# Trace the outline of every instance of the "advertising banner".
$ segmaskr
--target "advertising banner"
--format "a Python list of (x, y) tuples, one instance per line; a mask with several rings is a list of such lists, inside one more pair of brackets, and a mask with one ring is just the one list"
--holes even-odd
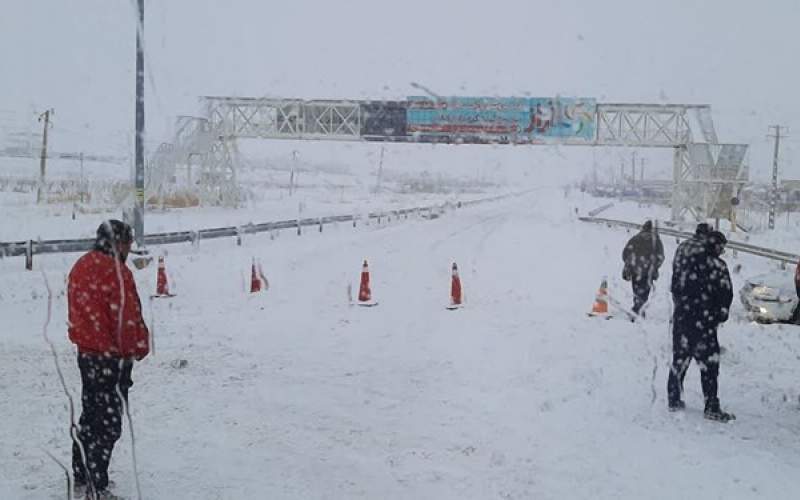
[(361, 136), (368, 140), (378, 138), (400, 138), (408, 135), (406, 123), (407, 115), (405, 102), (397, 102), (379, 101), (377, 102), (367, 102), (360, 104), (361, 112)]
[(449, 142), (479, 143), (494, 142), (528, 143), (591, 142), (595, 136), (595, 117), (596, 103), (594, 99), (582, 98), (536, 98), (448, 97), (440, 98), (412, 96), (408, 98), (407, 121), (407, 132), (423, 140), (440, 138)]

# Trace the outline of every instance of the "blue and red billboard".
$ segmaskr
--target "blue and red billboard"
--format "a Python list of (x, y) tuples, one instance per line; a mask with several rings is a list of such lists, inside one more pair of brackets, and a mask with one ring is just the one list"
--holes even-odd
[(447, 97), (442, 98), (424, 97), (409, 97), (407, 103), (407, 133), (424, 141), (445, 138), (450, 142), (467, 142), (560, 143), (592, 142), (595, 137), (595, 120), (596, 100), (587, 98), (535, 98)]

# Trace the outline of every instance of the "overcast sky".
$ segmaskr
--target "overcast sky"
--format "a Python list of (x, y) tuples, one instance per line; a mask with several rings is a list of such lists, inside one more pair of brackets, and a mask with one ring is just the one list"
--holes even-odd
[[(800, 178), (800, 77), (798, 29), (800, 3), (796, 0), (659, 0), (624, 0), (364, 1), (167, 0), (146, 2), (147, 91), (147, 138), (149, 146), (168, 140), (167, 127), (176, 114), (197, 114), (199, 95), (235, 95), (313, 98), (402, 98), (420, 93), (409, 85), (418, 81), (442, 95), (543, 96), (587, 96), (605, 102), (711, 103), (720, 142), (750, 142), (752, 174), (762, 178), (770, 172), (772, 149), (766, 137), (769, 124), (789, 125), (791, 135), (782, 148), (782, 177)], [(55, 107), (53, 142), (62, 149), (129, 154), (134, 118), (135, 13), (133, 0), (4, 0), (0, 28), (0, 123), (33, 123), (34, 111)]]

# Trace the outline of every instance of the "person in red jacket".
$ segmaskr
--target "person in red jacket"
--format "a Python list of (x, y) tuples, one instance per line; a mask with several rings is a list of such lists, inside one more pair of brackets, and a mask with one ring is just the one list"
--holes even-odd
[(124, 406), (128, 400), (128, 390), (133, 384), (131, 377), (134, 360), (142, 360), (149, 352), (150, 341), (148, 329), (142, 317), (141, 305), (132, 273), (125, 263), (133, 240), (132, 227), (118, 220), (106, 220), (98, 227), (96, 240), (93, 249), (78, 259), (71, 270), (68, 280), (68, 338), (77, 346), (78, 354), (77, 359), (82, 381), (82, 410), (77, 431), (77, 439), (73, 438), (73, 468), (76, 490), (85, 489), (87, 498), (98, 499), (117, 498), (109, 492), (108, 467), (114, 445), (121, 435)]

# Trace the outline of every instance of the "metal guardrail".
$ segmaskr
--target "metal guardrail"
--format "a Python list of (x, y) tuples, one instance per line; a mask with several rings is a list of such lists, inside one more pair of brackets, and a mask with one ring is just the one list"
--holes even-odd
[[(753, 245), (729, 239), (726, 248), (778, 261), (782, 263), (796, 264), (800, 259), (800, 255)], [(579, 220), (586, 222), (601, 224), (605, 224), (610, 227), (621, 227), (638, 230), (642, 224), (625, 221), (610, 219), (591, 217), (580, 217)], [(686, 239), (691, 238), (694, 233), (680, 231), (666, 227), (660, 226), (658, 230), (660, 234)]]
[[(297, 219), (233, 226), (187, 231), (147, 234), (144, 239), (146, 245), (158, 245), (188, 242), (196, 244), (201, 240), (228, 237), (237, 237), (240, 244), (241, 236), (284, 229), (297, 229), (299, 234), (302, 227), (317, 226), (320, 232), (325, 224), (347, 222), (352, 222), (354, 226), (361, 220), (376, 220), (380, 223), (383, 218), (397, 218), (417, 214), (421, 215), (437, 213), (448, 208), (458, 208), (496, 201), (513, 196), (519, 196), (529, 191), (515, 193), (474, 200), (451, 202), (445, 202), (441, 204), (369, 213), (363, 216), (355, 215), (343, 215)], [(26, 256), (26, 267), (30, 268), (33, 256), (37, 254), (82, 252), (91, 249), (94, 243), (94, 237), (84, 239), (34, 240), (11, 242), (0, 242), (0, 257)]]
[(598, 215), (604, 211), (609, 209), (613, 207), (615, 203), (608, 203), (606, 204), (601, 206), (588, 212), (588, 216), (594, 217)]

